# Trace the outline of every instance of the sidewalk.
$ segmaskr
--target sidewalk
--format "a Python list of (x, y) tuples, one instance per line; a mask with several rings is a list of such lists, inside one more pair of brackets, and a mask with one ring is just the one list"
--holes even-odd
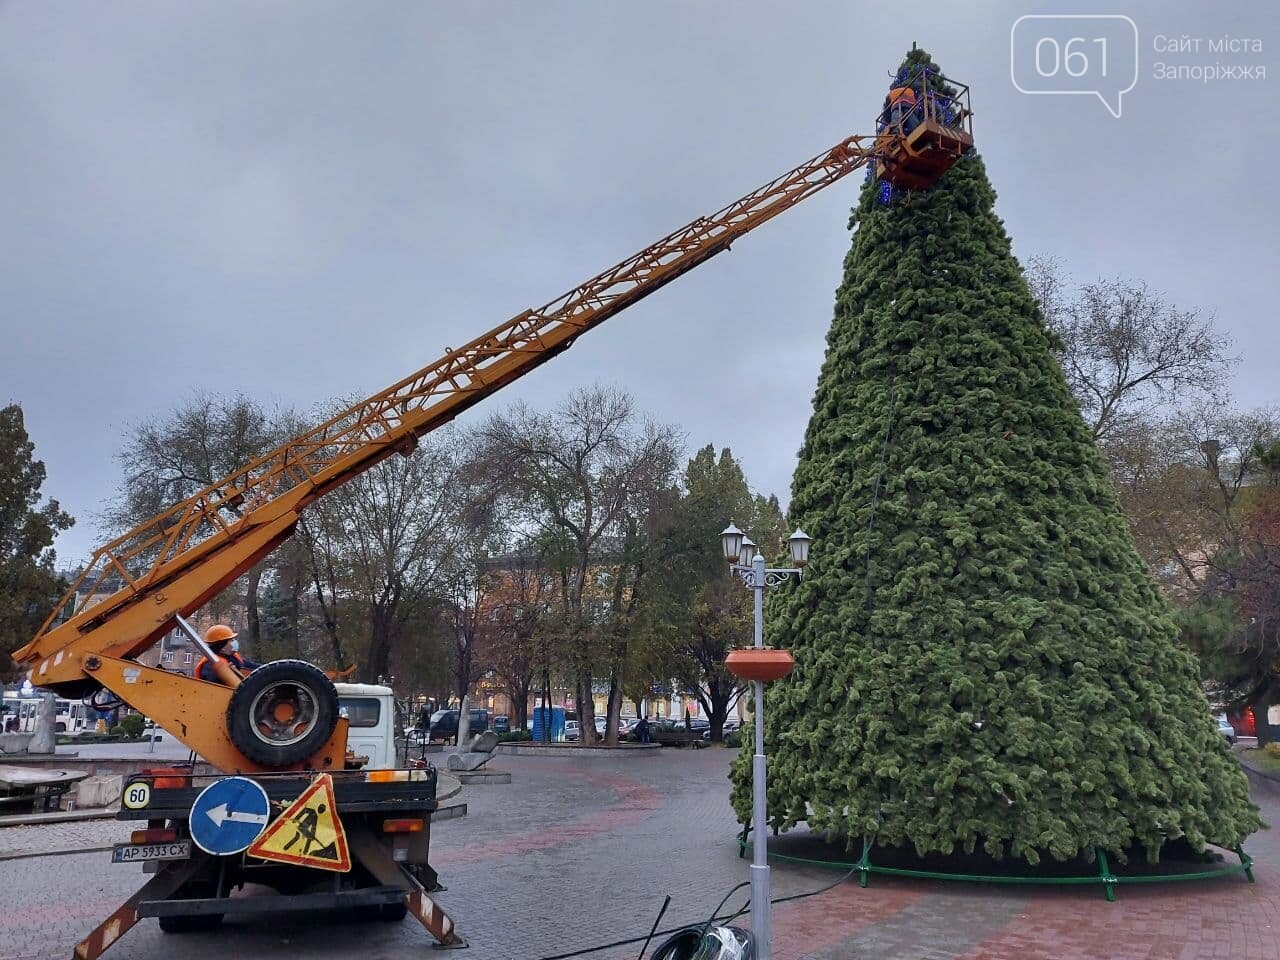
[(0, 827), (0, 861), (34, 857), (84, 853), (111, 849), (115, 843), (128, 841), (133, 825), (127, 822), (101, 818), (73, 821), (48, 822), (19, 826)]

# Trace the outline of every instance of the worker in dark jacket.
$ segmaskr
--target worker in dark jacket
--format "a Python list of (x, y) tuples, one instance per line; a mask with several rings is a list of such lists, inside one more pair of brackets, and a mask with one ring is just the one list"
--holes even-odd
[(893, 88), (889, 94), (889, 123), (894, 124), (902, 123), (902, 131), (904, 135), (909, 134), (918, 126), (922, 118), (922, 111), (915, 92), (910, 86)]
[[(225, 660), (240, 673), (248, 673), (261, 665), (248, 660), (239, 654), (238, 635), (228, 625), (217, 624), (210, 627), (205, 634), (205, 642), (216, 655)], [(194, 675), (197, 679), (215, 683), (220, 682), (213, 668), (213, 663), (206, 657), (202, 657), (196, 668)]]

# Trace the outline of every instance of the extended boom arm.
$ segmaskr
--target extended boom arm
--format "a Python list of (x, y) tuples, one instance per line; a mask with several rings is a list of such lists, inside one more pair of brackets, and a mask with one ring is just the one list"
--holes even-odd
[[(173, 626), (175, 615), (191, 614), (291, 535), (301, 510), (316, 499), (394, 453), (411, 453), (418, 437), (446, 423), (471, 406), (568, 348), (581, 334), (727, 248), (736, 239), (874, 159), (876, 138), (853, 136), (710, 216), (698, 219), (538, 309), (526, 311), (385, 390), (353, 406), (101, 547), (58, 607), (72, 616), (55, 627), (51, 616), (32, 642), (15, 653), (16, 661), (33, 665), (33, 682), (71, 696), (98, 685), (84, 672), (82, 660), (91, 653), (130, 659), (149, 647)], [(100, 584), (118, 578), (124, 586), (90, 606)]]

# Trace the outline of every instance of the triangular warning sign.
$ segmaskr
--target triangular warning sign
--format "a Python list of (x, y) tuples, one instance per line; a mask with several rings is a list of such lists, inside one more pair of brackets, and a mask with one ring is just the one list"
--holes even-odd
[(261, 835), (248, 849), (248, 855), (263, 859), (319, 869), (341, 872), (350, 872), (351, 863), (344, 829), (337, 815), (332, 779), (328, 773), (321, 773), (312, 783)]

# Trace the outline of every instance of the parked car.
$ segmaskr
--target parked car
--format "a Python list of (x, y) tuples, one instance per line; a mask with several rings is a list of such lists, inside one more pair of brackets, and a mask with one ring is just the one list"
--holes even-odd
[[(579, 721), (575, 720), (566, 720), (564, 728), (565, 737), (565, 741), (576, 742), (580, 740), (580, 730)], [(554, 726), (552, 730), (554, 733)]]
[(639, 718), (633, 717), (622, 717), (619, 722), (619, 739), (623, 740), (631, 738), (635, 727), (639, 722)]
[[(459, 709), (443, 709), (437, 711), (431, 716), (428, 737), (428, 741), (455, 739), (458, 733)], [(486, 709), (471, 709), (470, 714), (470, 731), (473, 735), (489, 728), (489, 716)]]
[(1218, 730), (1227, 740), (1233, 747), (1236, 743), (1236, 733), (1234, 729), (1228, 721), (1225, 716), (1219, 716), (1217, 719)]
[(684, 719), (661, 719), (656, 721), (651, 721), (650, 730), (652, 741), (665, 746), (677, 746), (690, 745), (696, 747), (706, 746), (703, 737), (705, 730), (691, 723), (687, 728)]
[(510, 733), (510, 723), (508, 715), (497, 715), (493, 717), (492, 730), (496, 733)]

